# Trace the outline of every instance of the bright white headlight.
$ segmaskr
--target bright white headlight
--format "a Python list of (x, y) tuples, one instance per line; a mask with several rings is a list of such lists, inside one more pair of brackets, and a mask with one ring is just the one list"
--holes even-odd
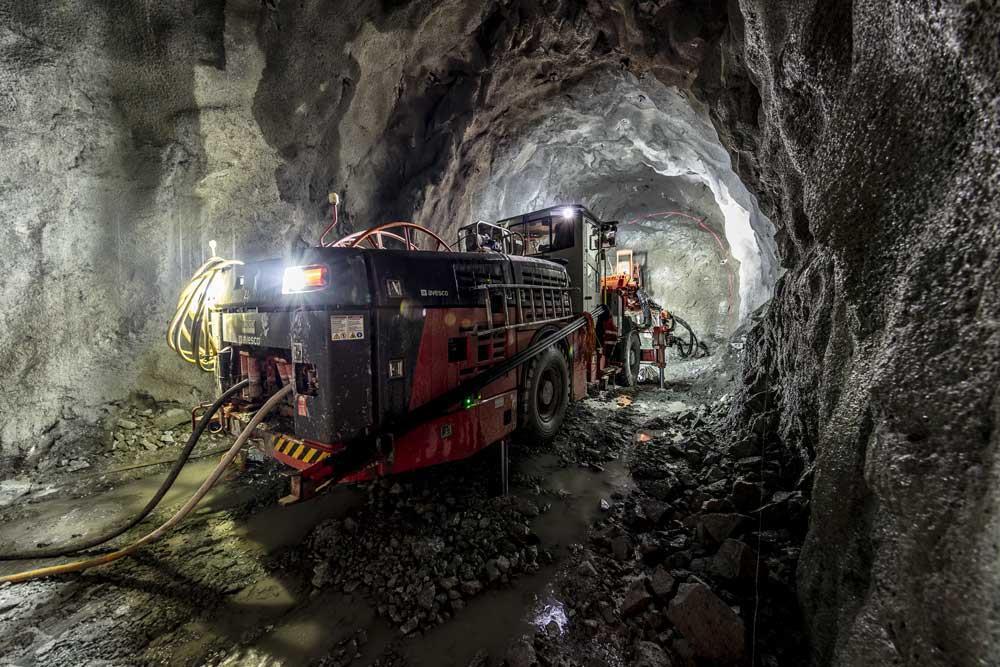
[(328, 285), (328, 269), (322, 265), (311, 265), (307, 266), (300, 266), (288, 267), (283, 271), (282, 294), (288, 294), (320, 290)]

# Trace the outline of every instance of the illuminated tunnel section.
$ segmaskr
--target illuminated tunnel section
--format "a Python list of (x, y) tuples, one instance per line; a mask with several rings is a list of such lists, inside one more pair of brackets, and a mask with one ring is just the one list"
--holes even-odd
[(583, 80), (564, 95), (547, 101), (531, 115), (531, 121), (514, 128), (505, 144), (489, 147), (489, 166), (470, 181), (464, 197), (469, 219), (495, 220), (552, 205), (582, 203), (602, 219), (620, 221), (618, 247), (632, 249), (644, 264), (645, 286), (658, 303), (689, 321), (700, 337), (715, 345), (723, 343), (752, 311), (770, 299), (778, 272), (773, 227), (732, 169), (730, 160), (705, 112), (687, 97), (655, 80), (642, 80), (616, 71), (602, 70)]

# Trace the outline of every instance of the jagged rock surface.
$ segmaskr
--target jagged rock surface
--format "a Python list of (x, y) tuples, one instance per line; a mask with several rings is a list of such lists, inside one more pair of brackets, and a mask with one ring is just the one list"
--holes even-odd
[(788, 452), (799, 452), (812, 486), (812, 524), (800, 562), (799, 587), (819, 664), (970, 664), (1000, 653), (1000, 581), (994, 567), (1000, 542), (997, 416), (1000, 409), (1000, 299), (998, 119), (1000, 13), (995, 3), (778, 2), (743, 0), (731, 28), (702, 74), (701, 91), (711, 105), (724, 142), (738, 152), (741, 176), (754, 188), (777, 226), (780, 255), (789, 272), (779, 281), (776, 297), (750, 336), (732, 427), (743, 436), (778, 433)]
[[(13, 377), (0, 395), (0, 413), (18, 416), (0, 425), (0, 458), (14, 466), (35, 466), (53, 450), (82, 439), (100, 442), (99, 418), (110, 403), (138, 390), (162, 399), (189, 401), (208, 390), (210, 384), (175, 359), (162, 343), (165, 323), (181, 284), (208, 254), (207, 240), (218, 239), (220, 254), (245, 258), (271, 256), (314, 242), (329, 212), (326, 193), (336, 189), (344, 199), (343, 231), (409, 217), (448, 234), (473, 213), (483, 182), (471, 179), (523, 139), (545, 109), (587, 77), (614, 77), (615, 84), (652, 74), (658, 83), (687, 87), (724, 27), (724, 3), (607, 1), (586, 4), (561, 1), (360, 3), (260, 3), (244, 0), (222, 3), (160, 2), (155, 8), (47, 1), (0, 7), (0, 99), (11, 120), (0, 133), (8, 159), (0, 167), (0, 215), (10, 221), (0, 253), (9, 269), (0, 296), (0, 362)], [(695, 168), (711, 176), (726, 156), (712, 136)], [(757, 216), (751, 197), (730, 172), (723, 179), (745, 209)], [(712, 129), (703, 114), (688, 114), (691, 146)], [(671, 161), (661, 145), (652, 167), (683, 173), (693, 160)], [(650, 113), (648, 102), (632, 110), (636, 120)], [(711, 311), (719, 302), (703, 298)]]
[(1000, 580), (992, 568), (1000, 539), (997, 457), (1000, 371), (998, 248), (998, 8), (984, 1), (934, 3), (746, 0), (726, 2), (549, 2), (269, 3), (127, 3), (51, 1), (0, 6), (1, 210), (5, 274), (0, 286), (0, 362), (8, 376), (0, 397), (0, 458), (7, 464), (34, 463), (90, 432), (109, 405), (137, 388), (186, 401), (199, 383), (162, 349), (162, 324), (179, 284), (200, 260), (208, 238), (218, 238), (226, 254), (263, 255), (315, 239), (331, 187), (345, 194), (346, 229), (417, 211), (419, 221), (448, 226), (472, 208), (442, 201), (446, 193), (464, 190), (484, 163), (462, 153), (462, 145), (510, 141), (511, 120), (603, 68), (696, 88), (733, 156), (732, 168), (759, 198), (778, 231), (778, 254), (788, 271), (747, 342), (746, 369), (732, 424), (739, 436), (778, 433), (785, 453), (797, 454), (814, 513), (798, 579), (819, 663), (966, 662), (1000, 653)]

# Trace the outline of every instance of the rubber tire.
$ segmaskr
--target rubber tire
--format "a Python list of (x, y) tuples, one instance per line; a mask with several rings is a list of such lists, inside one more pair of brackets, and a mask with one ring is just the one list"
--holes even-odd
[(529, 438), (543, 442), (548, 442), (558, 433), (566, 414), (569, 402), (570, 388), (570, 380), (568, 363), (559, 346), (552, 346), (535, 357), (527, 366), (521, 393), (521, 433)]
[(618, 384), (627, 387), (633, 387), (637, 385), (641, 361), (641, 342), (639, 334), (635, 331), (631, 331), (626, 340), (623, 349), (622, 361), (623, 365), (617, 376)]

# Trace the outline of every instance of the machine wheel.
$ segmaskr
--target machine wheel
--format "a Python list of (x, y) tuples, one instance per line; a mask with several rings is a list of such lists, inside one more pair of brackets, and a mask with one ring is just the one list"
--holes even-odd
[(556, 435), (564, 419), (569, 401), (570, 380), (567, 360), (557, 346), (552, 346), (534, 358), (527, 367), (521, 394), (521, 426), (523, 433), (532, 438), (547, 442)]
[(639, 335), (637, 331), (631, 331), (628, 336), (624, 344), (622, 356), (622, 369), (618, 374), (618, 383), (623, 386), (632, 387), (637, 384), (641, 362), (641, 343)]

